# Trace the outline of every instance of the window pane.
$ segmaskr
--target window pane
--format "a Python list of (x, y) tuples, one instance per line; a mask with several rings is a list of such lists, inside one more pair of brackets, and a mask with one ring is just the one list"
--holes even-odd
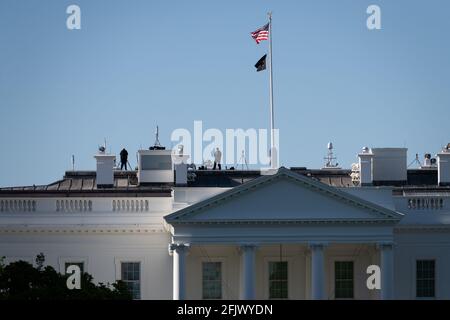
[(435, 297), (435, 260), (416, 260), (416, 297)]
[(172, 168), (171, 155), (142, 155), (141, 158), (141, 166), (142, 170), (171, 170)]
[(354, 286), (353, 265), (353, 261), (335, 261), (335, 298), (354, 298)]
[(285, 261), (279, 261), (277, 262), (269, 262), (269, 299), (288, 299), (288, 263)]
[(221, 266), (222, 266), (221, 262), (203, 262), (202, 267), (202, 289), (203, 299), (222, 299), (222, 270)]
[(132, 295), (133, 299), (140, 299), (140, 262), (122, 262), (121, 265), (121, 279), (127, 286)]

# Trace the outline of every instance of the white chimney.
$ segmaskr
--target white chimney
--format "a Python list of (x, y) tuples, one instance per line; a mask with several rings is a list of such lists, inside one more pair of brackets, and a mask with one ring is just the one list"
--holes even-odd
[(107, 154), (103, 151), (99, 151), (99, 153), (94, 156), (97, 162), (96, 169), (96, 184), (97, 188), (113, 187), (114, 183), (114, 172), (113, 170), (115, 162), (116, 157), (113, 155)]
[(450, 184), (450, 144), (448, 144), (441, 152), (437, 154), (438, 179), (438, 184), (442, 186), (449, 186)]
[(172, 156), (172, 162), (174, 163), (175, 179), (175, 185), (178, 186), (183, 186), (187, 185), (187, 174), (188, 170), (187, 161), (189, 159), (189, 155), (184, 155), (183, 152), (183, 147), (181, 144), (178, 148), (177, 153), (173, 153)]
[(372, 161), (373, 155), (371, 151), (370, 151), (368, 147), (363, 147), (362, 152), (358, 154), (359, 160), (359, 173), (360, 185), (363, 186), (372, 185), (373, 180), (372, 173)]

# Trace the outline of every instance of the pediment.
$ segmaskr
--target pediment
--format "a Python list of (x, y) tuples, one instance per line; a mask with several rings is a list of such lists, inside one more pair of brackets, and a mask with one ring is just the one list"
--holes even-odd
[(275, 175), (261, 177), (235, 188), (176, 212), (166, 217), (166, 221), (170, 223), (234, 222), (330, 222), (344, 221), (348, 222), (355, 221), (377, 222), (382, 221), (398, 221), (403, 215), (389, 209), (385, 208), (296, 173), (281, 167)]

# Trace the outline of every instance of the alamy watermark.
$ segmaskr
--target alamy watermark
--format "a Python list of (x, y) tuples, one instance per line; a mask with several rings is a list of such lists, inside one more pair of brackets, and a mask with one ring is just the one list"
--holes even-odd
[(366, 272), (369, 276), (366, 281), (366, 285), (369, 290), (377, 290), (381, 289), (381, 268), (377, 265), (371, 265), (367, 267)]
[(67, 29), (72, 30), (77, 30), (81, 29), (81, 10), (79, 6), (77, 5), (69, 5), (66, 10), (66, 13), (70, 15), (66, 18), (66, 25)]
[(224, 152), (223, 163), (227, 165), (240, 165), (238, 164), (269, 166), (271, 163), (271, 155), (272, 153), (274, 162), (278, 164), (279, 154), (279, 129), (273, 129), (273, 147), (271, 146), (270, 137), (270, 130), (249, 128), (245, 130), (241, 128), (233, 129), (226, 129), (224, 132), (216, 128), (210, 128), (204, 130), (203, 121), (194, 121), (193, 134), (188, 129), (182, 128), (175, 129), (171, 134), (171, 142), (176, 144), (172, 150), (183, 150), (183, 154), (190, 156), (192, 163), (201, 164), (214, 159), (214, 153), (217, 148)]
[(366, 13), (370, 15), (369, 16), (366, 21), (366, 25), (369, 30), (380, 30), (381, 28), (381, 10), (379, 6), (377, 5), (371, 5), (367, 7)]
[(66, 270), (66, 274), (70, 274), (66, 281), (66, 285), (69, 290), (77, 289), (81, 289), (81, 270), (79, 266), (77, 265), (69, 265)]
[[(66, 13), (69, 15), (66, 20), (66, 26), (68, 30), (81, 30), (81, 7), (75, 4), (70, 4), (66, 9)], [(369, 30), (381, 30), (381, 11), (380, 6), (372, 4), (367, 7), (366, 12), (369, 16), (366, 21), (366, 25)]]

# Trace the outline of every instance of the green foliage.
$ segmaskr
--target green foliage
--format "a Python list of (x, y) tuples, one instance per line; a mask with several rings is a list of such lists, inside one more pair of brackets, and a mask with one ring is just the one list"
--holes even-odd
[(0, 275), (2, 271), (4, 266), (4, 261), (5, 257), (3, 256), (1, 256), (0, 259)]
[(36, 258), (36, 268), (28, 262), (22, 261), (13, 262), (7, 265), (3, 263), (4, 258), (0, 258), (0, 300), (11, 299), (18, 300), (56, 300), (79, 299), (88, 300), (92, 299), (99, 300), (128, 300), (133, 298), (127, 288), (126, 284), (121, 281), (117, 281), (111, 285), (101, 283), (95, 284), (91, 275), (87, 273), (82, 273), (81, 278), (81, 289), (75, 289), (69, 290), (66, 285), (67, 279), (70, 275), (62, 275), (50, 266), (44, 266), (45, 256), (41, 253)]
[(45, 260), (45, 257), (43, 253), (41, 251), (41, 253), (37, 255), (35, 260), (37, 267), (38, 270), (42, 270)]

